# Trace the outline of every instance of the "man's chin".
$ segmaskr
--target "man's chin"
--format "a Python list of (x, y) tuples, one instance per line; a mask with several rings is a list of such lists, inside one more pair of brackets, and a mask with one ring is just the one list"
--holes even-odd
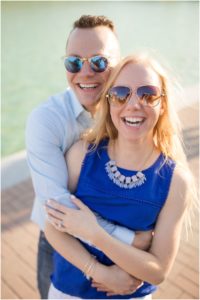
[(97, 103), (96, 101), (84, 101), (84, 103), (81, 103), (84, 108), (88, 111), (92, 113), (94, 112), (96, 107)]
[(91, 97), (87, 96), (89, 97), (80, 97), (78, 98), (80, 102), (83, 106), (87, 108), (88, 107), (95, 106), (98, 101), (98, 97), (97, 96), (95, 97)]

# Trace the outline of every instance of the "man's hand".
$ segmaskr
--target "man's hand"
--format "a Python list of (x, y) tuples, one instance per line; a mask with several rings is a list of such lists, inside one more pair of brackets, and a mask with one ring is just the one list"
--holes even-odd
[(92, 282), (92, 286), (96, 288), (99, 291), (106, 292), (107, 296), (120, 295), (126, 295), (131, 294), (137, 290), (143, 283), (142, 281), (133, 277), (116, 265), (109, 266), (105, 266), (100, 264), (99, 263), (95, 272), (95, 275)]
[(136, 231), (135, 233), (135, 237), (133, 241), (132, 246), (137, 248), (141, 250), (147, 251), (150, 248), (153, 236), (153, 231), (151, 230), (147, 231)]

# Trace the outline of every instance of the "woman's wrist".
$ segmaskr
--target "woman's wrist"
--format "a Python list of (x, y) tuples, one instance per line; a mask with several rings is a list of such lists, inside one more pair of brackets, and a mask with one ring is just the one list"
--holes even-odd
[(100, 249), (101, 251), (100, 247), (101, 249), (102, 240), (104, 239), (105, 235), (109, 235), (108, 234), (102, 227), (98, 225), (98, 228), (97, 226), (96, 230), (93, 231), (93, 234), (91, 240), (92, 245), (93, 245)]
[(106, 278), (107, 270), (108, 272), (108, 267), (102, 264), (97, 261), (96, 264), (95, 269), (93, 273), (92, 278), (94, 281), (101, 282), (105, 282)]

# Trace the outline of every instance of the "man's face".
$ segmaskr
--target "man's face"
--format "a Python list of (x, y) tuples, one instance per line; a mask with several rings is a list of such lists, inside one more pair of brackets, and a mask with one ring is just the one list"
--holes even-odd
[(88, 61), (85, 61), (83, 65), (81, 70), (77, 73), (71, 73), (67, 71), (67, 76), (68, 82), (70, 86), (75, 93), (77, 97), (80, 102), (88, 111), (92, 111), (94, 103), (97, 101), (102, 91), (110, 73), (111, 69), (118, 63), (119, 59), (119, 45), (116, 37), (112, 31), (108, 28), (104, 26), (100, 26), (90, 29), (83, 29), (75, 28), (70, 35), (67, 46), (66, 53), (67, 56), (77, 56), (87, 58), (97, 55), (101, 55), (107, 57), (109, 61), (109, 65), (107, 69), (103, 72), (98, 73), (92, 70)]

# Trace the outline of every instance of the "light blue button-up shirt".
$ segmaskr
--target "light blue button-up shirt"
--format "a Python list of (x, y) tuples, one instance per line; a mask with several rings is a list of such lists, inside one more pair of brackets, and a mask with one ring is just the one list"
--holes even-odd
[[(33, 184), (36, 196), (33, 207), (31, 218), (34, 222), (38, 224), (41, 230), (44, 230), (45, 220), (45, 214), (44, 205), (47, 199), (54, 199), (67, 206), (75, 208), (75, 206), (70, 199), (70, 193), (67, 189), (68, 175), (67, 168), (64, 156), (65, 152), (78, 140), (82, 132), (91, 125), (92, 121), (91, 116), (80, 104), (72, 90), (69, 88), (62, 93), (52, 96), (45, 102), (32, 111), (27, 121), (26, 135), (27, 159), (31, 174)], [(131, 244), (134, 237), (134, 233), (128, 229), (109, 222), (97, 216), (98, 223), (111, 235), (126, 243)]]

